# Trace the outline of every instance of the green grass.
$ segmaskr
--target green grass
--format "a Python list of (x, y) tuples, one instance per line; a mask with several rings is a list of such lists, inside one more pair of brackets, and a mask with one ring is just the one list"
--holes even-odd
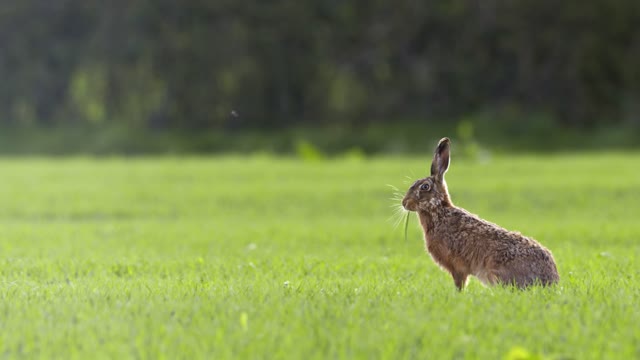
[(559, 286), (518, 291), (506, 288), (486, 288), (474, 279), (463, 293), (457, 293), (449, 275), (439, 269), (426, 253), (418, 223), (412, 216), (406, 242), (403, 226), (393, 227), (396, 202), (387, 183), (404, 190), (410, 181), (426, 174), (430, 158), (376, 158), (369, 160), (348, 159), (311, 162), (263, 156), (248, 157), (97, 159), (1, 158), (0, 162), (0, 356), (5, 358), (288, 359), (499, 359), (503, 358), (596, 359), (640, 358), (640, 265), (635, 261), (640, 251), (640, 155), (583, 155), (498, 157), (482, 164), (460, 161), (454, 155), (447, 178), (454, 202), (487, 219), (536, 238), (554, 252), (562, 279)]

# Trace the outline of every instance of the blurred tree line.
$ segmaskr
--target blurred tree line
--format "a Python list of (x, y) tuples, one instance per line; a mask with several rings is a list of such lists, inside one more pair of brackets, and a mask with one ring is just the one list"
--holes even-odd
[(104, 124), (139, 129), (283, 128), (293, 125), (358, 125), (404, 119), (451, 119), (479, 112), (506, 109), (546, 114), (555, 124), (567, 127), (588, 127), (602, 123), (640, 123), (640, 0), (547, 1), (453, 0), (444, 1), (320, 0), (55, 0), (0, 0), (0, 125), (57, 125)]

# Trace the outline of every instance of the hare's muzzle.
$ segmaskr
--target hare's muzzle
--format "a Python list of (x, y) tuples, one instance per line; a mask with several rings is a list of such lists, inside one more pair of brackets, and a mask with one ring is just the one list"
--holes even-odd
[(403, 206), (405, 210), (411, 211), (415, 211), (416, 203), (412, 198), (406, 197), (402, 200), (402, 206)]

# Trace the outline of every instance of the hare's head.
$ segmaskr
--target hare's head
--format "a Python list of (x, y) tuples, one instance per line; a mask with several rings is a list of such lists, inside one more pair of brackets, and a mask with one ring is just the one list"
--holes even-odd
[(431, 172), (430, 176), (416, 181), (408, 190), (402, 202), (403, 207), (407, 210), (414, 211), (429, 211), (441, 206), (450, 206), (451, 204), (444, 176), (449, 167), (450, 159), (450, 140), (445, 137), (439, 141), (431, 166)]

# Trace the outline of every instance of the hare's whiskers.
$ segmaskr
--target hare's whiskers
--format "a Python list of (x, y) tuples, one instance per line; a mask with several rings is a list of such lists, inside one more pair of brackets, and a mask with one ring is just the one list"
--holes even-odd
[(395, 186), (390, 184), (386, 184), (387, 187), (389, 187), (396, 192), (397, 192), (401, 191)]
[[(390, 206), (390, 208), (394, 209), (392, 214), (387, 221), (391, 221), (393, 224), (393, 228), (396, 229), (401, 224), (404, 219), (405, 223), (405, 242), (407, 239), (407, 233), (409, 217), (409, 211), (406, 210), (401, 203), (404, 198), (405, 194), (399, 189), (395, 186), (390, 184), (386, 184), (392, 191), (392, 196), (388, 199), (394, 202)], [(413, 181), (408, 176), (407, 177), (408, 181)]]

